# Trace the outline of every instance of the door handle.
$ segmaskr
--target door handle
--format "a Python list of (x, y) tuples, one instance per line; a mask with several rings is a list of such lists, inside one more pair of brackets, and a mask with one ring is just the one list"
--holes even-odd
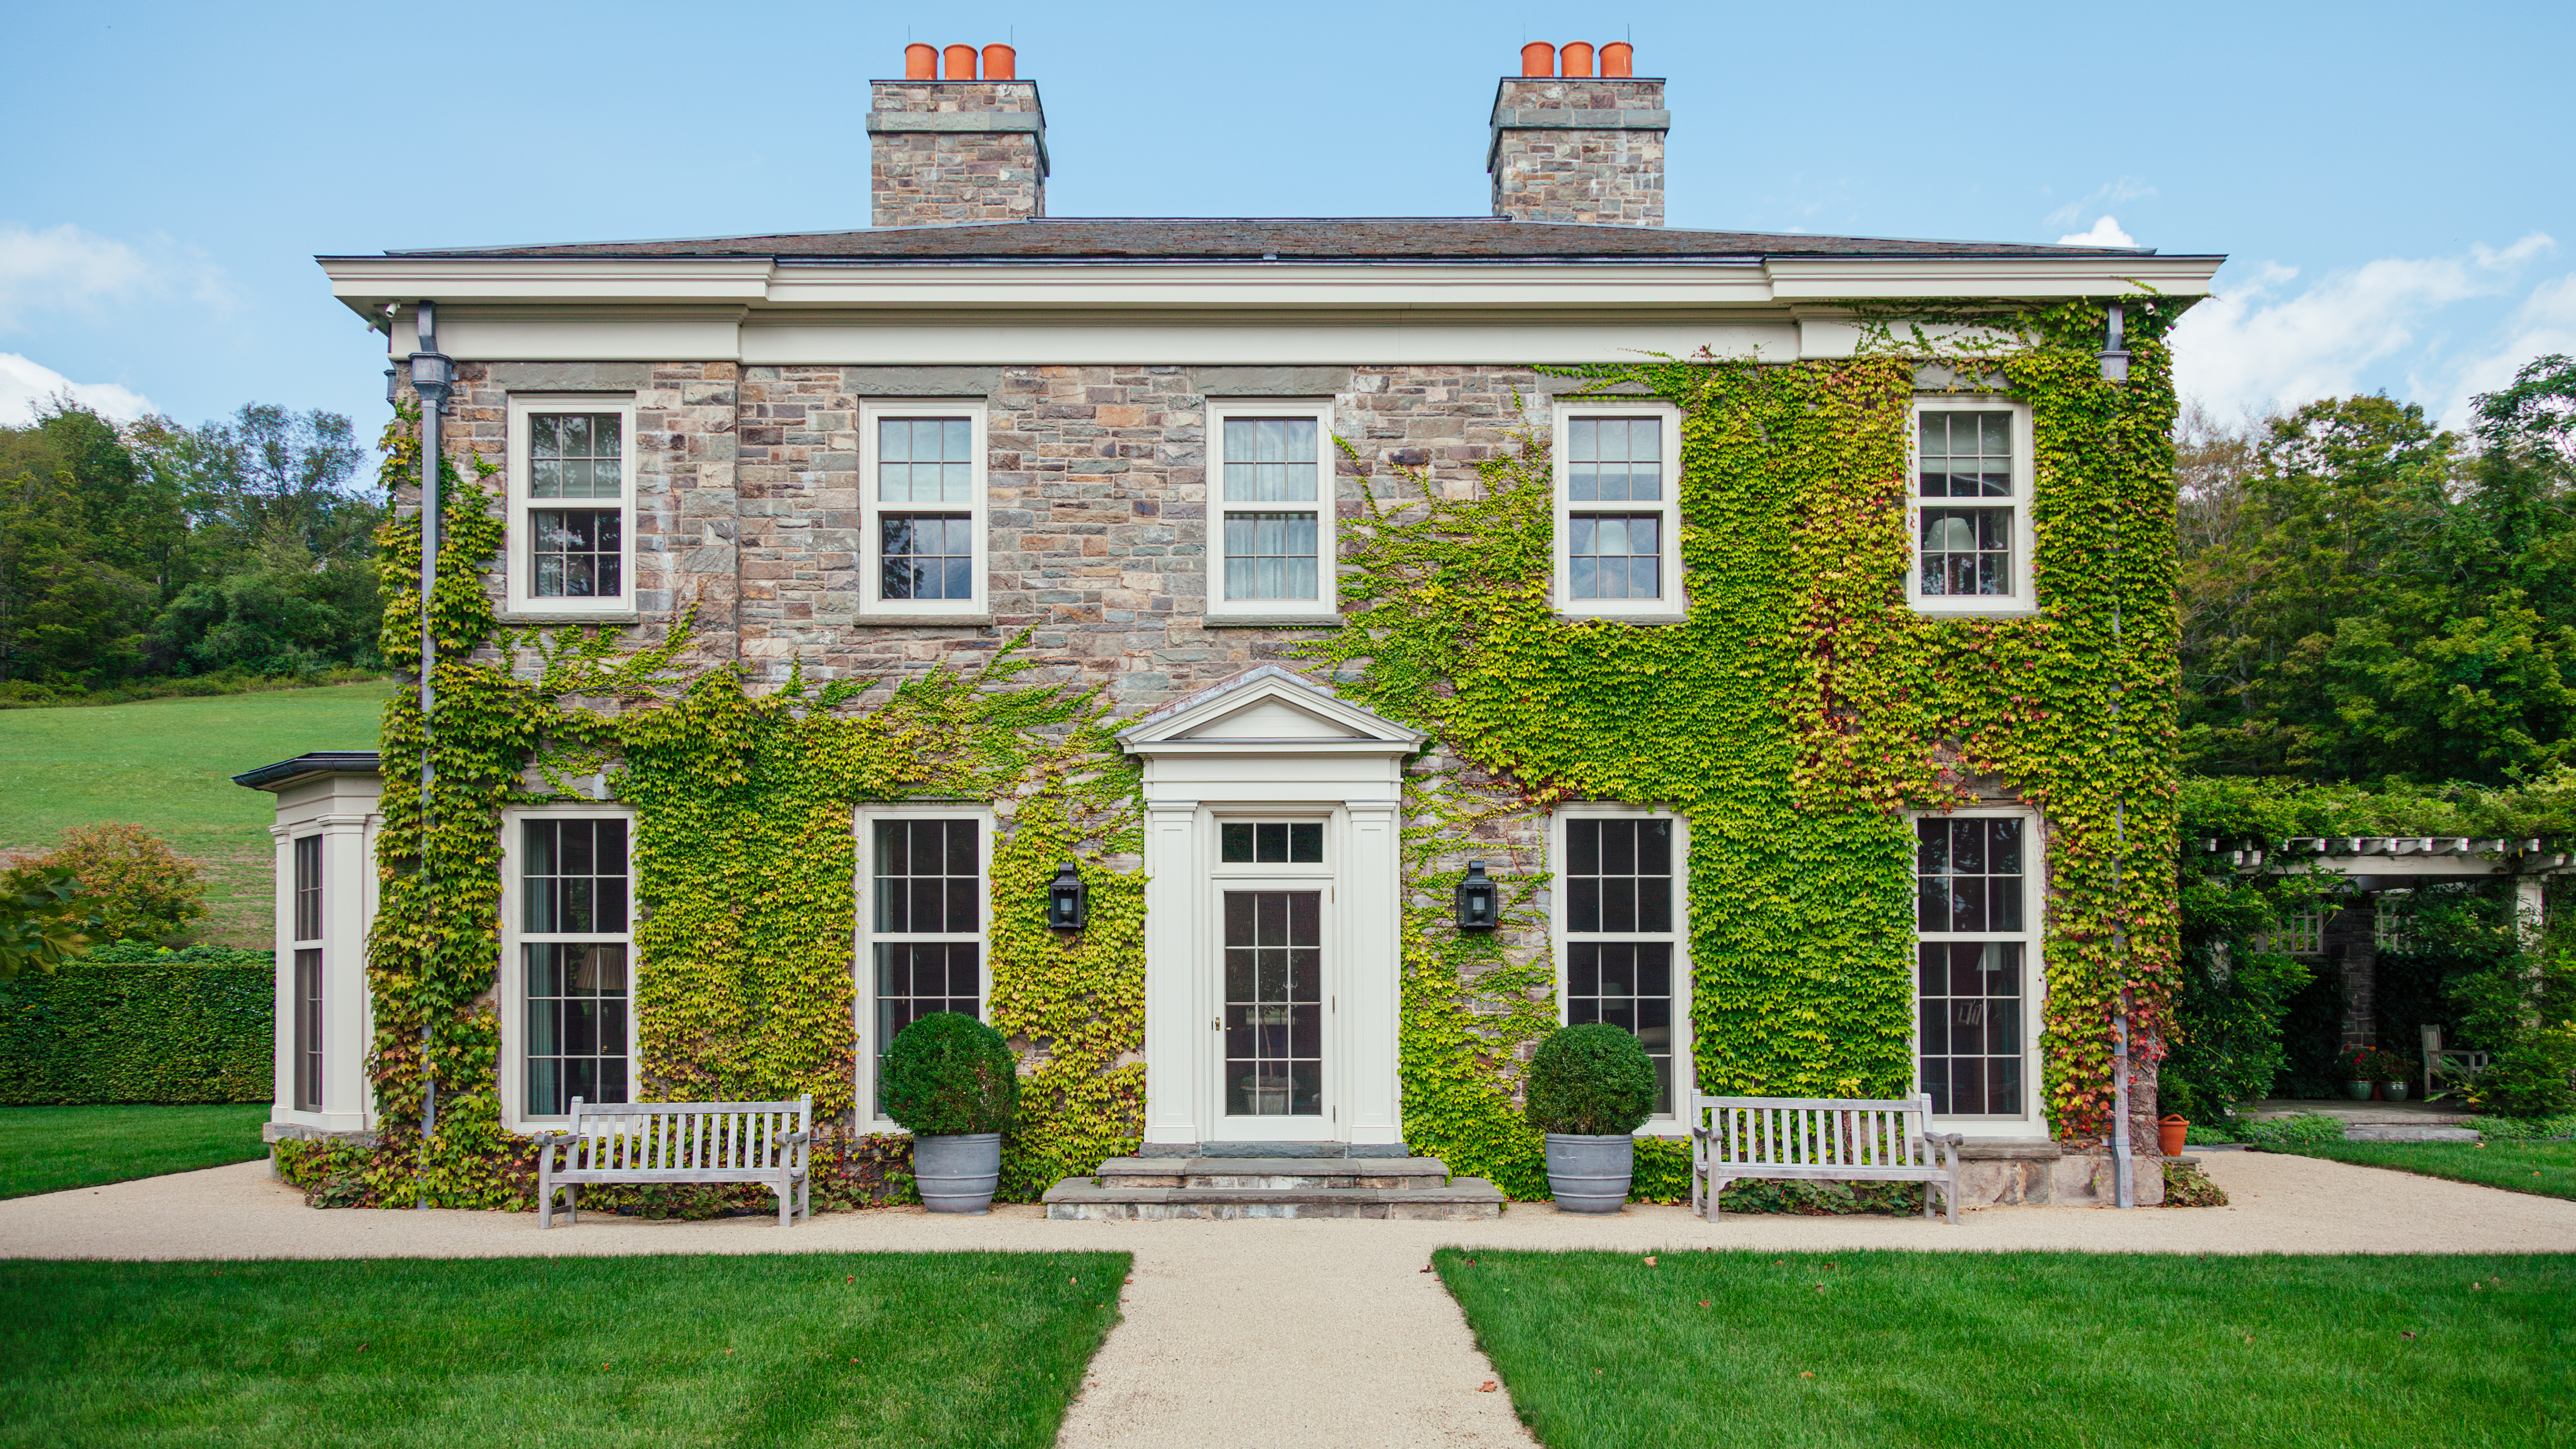
[(1222, 1032), (1222, 1026), (1221, 1017), (1212, 1017), (1211, 1022), (1211, 1031)]

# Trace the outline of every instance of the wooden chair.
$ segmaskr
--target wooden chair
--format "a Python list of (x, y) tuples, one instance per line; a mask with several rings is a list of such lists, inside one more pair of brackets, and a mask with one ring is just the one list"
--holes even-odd
[(2429, 1102), (2435, 1099), (2437, 1078), (2447, 1078), (2455, 1083), (2480, 1075), (2491, 1065), (2492, 1058), (2489, 1052), (2464, 1049), (2445, 1049), (2442, 1044), (2441, 1027), (2426, 1023), (2421, 1029), (2424, 1070), (2424, 1088), (2422, 1100)]

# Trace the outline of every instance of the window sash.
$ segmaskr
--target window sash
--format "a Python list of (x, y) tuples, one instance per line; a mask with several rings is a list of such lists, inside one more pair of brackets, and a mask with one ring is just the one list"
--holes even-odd
[(890, 617), (983, 613), (990, 587), (989, 444), (982, 405), (960, 401), (916, 403), (862, 405), (860, 431), (864, 449), (858, 565), (861, 575), (859, 613)]
[(1915, 1057), (1918, 1089), (1931, 1096), (1936, 1117), (2027, 1119), (2033, 1103), (2031, 1024), (2036, 922), (2030, 894), (2038, 873), (2036, 821), (2023, 815), (1957, 815), (1917, 817)]
[(322, 950), (304, 947), (293, 952), (293, 1039), (294, 1105), (297, 1110), (322, 1111), (324, 1061)]
[(1677, 1094), (1691, 1079), (1684, 1045), (1687, 1034), (1681, 891), (1681, 831), (1676, 817), (1662, 814), (1589, 812), (1563, 815), (1558, 822), (1558, 927), (1563, 944), (1562, 1011), (1567, 1025), (1606, 1022), (1627, 1029), (1639, 1039), (1656, 1071), (1657, 1095), (1651, 1119), (1669, 1122), (1678, 1118)]
[(982, 817), (905, 812), (865, 817), (863, 840), (870, 896), (861, 919), (866, 940), (867, 1020), (873, 1027), (869, 1069), (874, 1113), (883, 1116), (884, 1057), (896, 1034), (922, 1016), (950, 1010), (985, 1020), (986, 849), (990, 823)]
[(322, 939), (324, 926), (323, 869), (323, 837), (317, 834), (295, 838), (293, 845), (293, 941), (317, 941)]
[(636, 544), (632, 470), (635, 421), (632, 408), (566, 400), (524, 399), (510, 406), (513, 454), (506, 581), (510, 607), (540, 612), (627, 611), (634, 603), (633, 557)]

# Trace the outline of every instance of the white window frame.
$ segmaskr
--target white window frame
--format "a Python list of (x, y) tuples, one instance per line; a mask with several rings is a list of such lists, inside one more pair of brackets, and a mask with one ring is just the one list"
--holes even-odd
[[(638, 582), (636, 576), (638, 508), (638, 407), (633, 394), (527, 394), (510, 395), (507, 418), (505, 593), (507, 610), (519, 615), (625, 619), (637, 617)], [(569, 507), (600, 508), (609, 500), (540, 500), (528, 496), (532, 475), (529, 456), (533, 415), (554, 413), (614, 414), (620, 417), (620, 495), (614, 504), (621, 513), (621, 593), (615, 597), (551, 598), (534, 595), (532, 572), (534, 534), (530, 514), (537, 509)]]
[[(988, 404), (984, 399), (922, 399), (888, 398), (863, 401), (859, 408), (859, 513), (857, 615), (873, 621), (989, 623), (992, 556), (990, 538)], [(885, 502), (879, 499), (880, 421), (891, 418), (965, 418), (971, 423), (971, 490), (969, 503), (929, 505)], [(882, 585), (881, 520), (884, 513), (967, 512), (972, 546), (971, 594), (968, 599), (890, 600), (878, 596)]]
[[(873, 835), (877, 822), (896, 819), (972, 819), (978, 823), (978, 922), (974, 938), (978, 944), (977, 1019), (988, 1020), (992, 978), (991, 947), (992, 928), (991, 871), (996, 815), (989, 803), (966, 801), (904, 801), (861, 805), (854, 813), (855, 894), (854, 949), (855, 1113), (868, 1132), (903, 1133), (909, 1130), (877, 1112), (876, 1063), (885, 1046), (876, 1040), (874, 945), (959, 938), (950, 932), (880, 933), (874, 932)], [(1030, 906), (1043, 910), (1043, 899)]]
[[(1330, 620), (1338, 618), (1338, 563), (1339, 448), (1334, 431), (1334, 406), (1330, 399), (1212, 398), (1206, 401), (1205, 441), (1206, 585), (1204, 615), (1211, 620), (1264, 621)], [(1311, 600), (1228, 600), (1225, 596), (1225, 516), (1230, 507), (1244, 511), (1289, 512), (1311, 506), (1317, 517), (1318, 598)], [(1224, 430), (1227, 420), (1253, 418), (1312, 418), (1317, 426), (1317, 498), (1313, 504), (1229, 504), (1224, 497)]]
[[(1569, 616), (1675, 621), (1687, 614), (1680, 546), (1681, 411), (1671, 403), (1641, 398), (1555, 402), (1552, 428), (1553, 552), (1553, 591), (1556, 613)], [(1577, 418), (1637, 418), (1652, 417), (1661, 421), (1661, 499), (1657, 502), (1576, 504), (1570, 497), (1570, 423)], [(1659, 572), (1663, 597), (1652, 600), (1620, 599), (1575, 599), (1571, 587), (1571, 520), (1576, 512), (1659, 513)]]
[[(290, 1036), (294, 1061), (290, 1110), (307, 1113), (323, 1112), (328, 1062), (328, 944), (330, 875), (326, 834), (318, 824), (293, 831), (288, 835), (290, 870), (290, 936), (283, 950), (291, 983), (288, 994), (294, 1005)], [(314, 857), (316, 929), (309, 936), (303, 932), (302, 854), (309, 840)], [(301, 957), (309, 950), (315, 957), (313, 1012), (308, 1016)], [(310, 1102), (305, 1095), (308, 1056), (312, 1059)]]
[(1667, 809), (1610, 802), (1566, 802), (1552, 812), (1547, 830), (1550, 871), (1550, 931), (1557, 998), (1556, 1015), (1561, 1025), (1567, 1021), (1570, 980), (1570, 949), (1577, 939), (1569, 924), (1567, 824), (1576, 820), (1670, 820), (1674, 825), (1672, 927), (1669, 932), (1584, 933), (1581, 941), (1669, 941), (1672, 950), (1673, 1114), (1650, 1116), (1632, 1136), (1687, 1138), (1698, 1091), (1691, 1020), (1692, 980), (1688, 910), (1690, 823), (1687, 817)]
[[(1982, 394), (1917, 395), (1908, 423), (1906, 487), (1908, 539), (1905, 591), (1908, 604), (1919, 613), (1947, 616), (2029, 615), (2038, 609), (2033, 583), (2035, 455), (2031, 406), (2004, 396)], [(2013, 489), (2008, 499), (1926, 499), (1920, 496), (1922, 418), (1931, 412), (2010, 412), (2011, 416)], [(1922, 512), (1927, 507), (2009, 508), (2012, 515), (2012, 589), (2008, 594), (1925, 596), (1922, 592)]]
[[(504, 809), (501, 824), (501, 936), (499, 1000), (504, 1127), (522, 1133), (545, 1130), (569, 1121), (567, 1114), (537, 1115), (526, 1111), (526, 981), (522, 945), (565, 939), (623, 942), (627, 948), (627, 1027), (629, 1095), (634, 1096), (640, 1087), (639, 991), (642, 963), (633, 939), (641, 908), (635, 880), (636, 812), (632, 807), (604, 801), (559, 801)], [(626, 820), (628, 828), (628, 923), (624, 933), (589, 933), (574, 937), (526, 933), (524, 883), (522, 878), (524, 822), (548, 818)]]
[[(1940, 1114), (1935, 1122), (1961, 1124), (1981, 1135), (2046, 1138), (2048, 1129), (2042, 1105), (2041, 1044), (2047, 975), (2042, 957), (2047, 891), (2046, 833), (2042, 815), (2026, 807), (1992, 806), (1909, 813), (1909, 913), (1917, 922), (1911, 945), (1983, 941), (2013, 941), (2022, 944), (2022, 1077), (2024, 1108), (2020, 1114)], [(2021, 931), (1924, 932), (1919, 929), (1918, 857), (1911, 854), (1915, 823), (1925, 820), (1963, 820), (1967, 819), (2017, 819), (2023, 823), (2023, 923)], [(1908, 1035), (1909, 1069), (1914, 1093), (1928, 1092), (1921, 1076), (1921, 990), (1919, 950), (1910, 950), (1906, 961), (1911, 1007)]]

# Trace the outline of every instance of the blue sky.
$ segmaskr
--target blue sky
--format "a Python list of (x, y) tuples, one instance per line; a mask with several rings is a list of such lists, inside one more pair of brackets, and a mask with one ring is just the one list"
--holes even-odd
[(2576, 48), (2576, 6), (2335, 4), (1634, 6), (1626, 7), (634, 4), (250, 5), (202, 3), (34, 6), (11, 15), (0, 80), (0, 419), (65, 379), (111, 410), (155, 409), (194, 423), (256, 400), (345, 411), (370, 434), (384, 414), (375, 348), (309, 259), (393, 247), (843, 228), (866, 223), (866, 79), (898, 73), (903, 43), (1014, 40), (1048, 110), (1052, 215), (1482, 215), (1486, 111), (1522, 40), (1634, 40), (1639, 73), (1669, 77), (1671, 225), (2050, 242), (2103, 227), (2167, 251), (2226, 252), (2220, 299), (2185, 324), (2185, 385), (2223, 416), (2327, 393), (2384, 389), (2449, 415), (2539, 351), (2576, 351), (2576, 148), (2567, 145), (2563, 65)]

